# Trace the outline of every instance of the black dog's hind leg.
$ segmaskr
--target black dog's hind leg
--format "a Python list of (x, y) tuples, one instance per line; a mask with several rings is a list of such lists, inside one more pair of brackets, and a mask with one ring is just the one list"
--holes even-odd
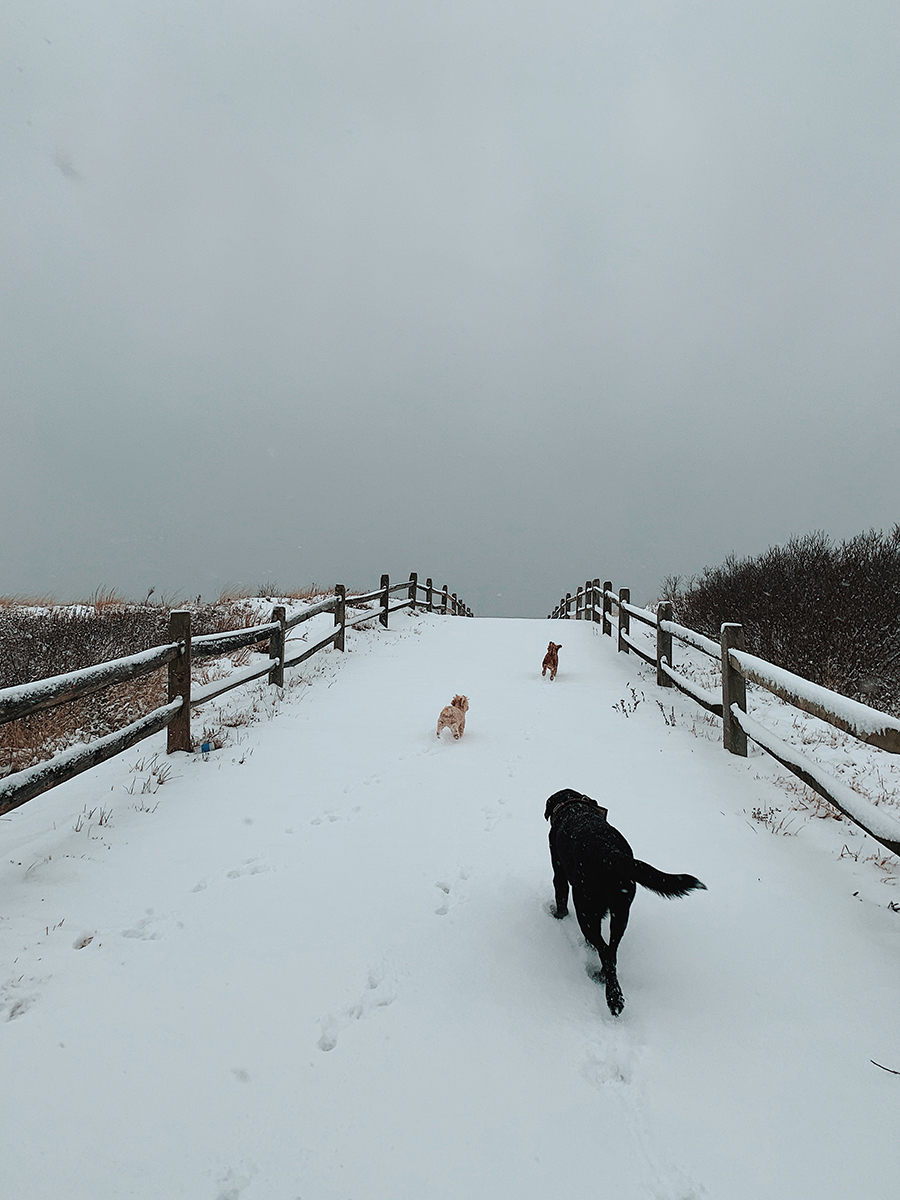
[(612, 1015), (618, 1016), (624, 1007), (624, 998), (617, 977), (617, 950), (627, 927), (631, 902), (634, 894), (633, 885), (631, 889), (623, 889), (627, 894), (619, 905), (611, 907), (610, 914), (609, 945), (604, 963), (604, 977), (607, 1003)]
[(610, 969), (614, 980), (615, 976), (615, 956), (610, 957), (610, 949), (603, 937), (601, 929), (601, 922), (606, 914), (606, 910), (586, 902), (581, 894), (573, 893), (573, 900), (580, 929), (587, 943), (596, 950), (600, 958), (601, 968), (597, 977), (598, 982), (606, 982), (610, 977)]
[(558, 920), (568, 915), (568, 904), (569, 884), (568, 879), (562, 866), (555, 854), (551, 848), (551, 857), (554, 874), (553, 879), (556, 906), (553, 914)]
[(601, 970), (597, 981), (605, 984), (606, 999), (611, 1015), (618, 1016), (624, 1007), (624, 999), (617, 977), (617, 950), (627, 926), (632, 896), (628, 896), (626, 901), (610, 911), (610, 939), (609, 944), (604, 940), (601, 930), (601, 922), (607, 910), (599, 911), (596, 906), (592, 907), (579, 903), (581, 897), (574, 897), (576, 912), (582, 933), (588, 943), (596, 949), (601, 961)]

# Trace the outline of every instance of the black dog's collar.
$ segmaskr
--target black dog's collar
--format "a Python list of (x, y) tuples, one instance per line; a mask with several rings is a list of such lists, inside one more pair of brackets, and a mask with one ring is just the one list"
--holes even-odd
[(568, 805), (576, 803), (586, 804), (597, 809), (604, 820), (607, 818), (608, 810), (586, 795), (581, 795), (571, 796), (557, 802), (548, 814), (547, 818), (551, 823), (559, 810)]

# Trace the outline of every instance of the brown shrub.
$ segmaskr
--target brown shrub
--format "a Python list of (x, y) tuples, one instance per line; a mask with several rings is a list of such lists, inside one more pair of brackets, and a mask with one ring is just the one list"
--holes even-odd
[(723, 621), (742, 623), (747, 650), (818, 684), (893, 714), (900, 712), (900, 524), (887, 534), (873, 530), (835, 545), (822, 531), (791, 539), (785, 546), (771, 548), (758, 557), (739, 560), (730, 555), (720, 567), (705, 568), (698, 577), (683, 582), (676, 576), (664, 582), (664, 597), (673, 603), (677, 621), (717, 640)]
[[(260, 604), (248, 594), (233, 595), (211, 604), (154, 605), (129, 603), (111, 591), (100, 591), (85, 604), (44, 606), (30, 599), (7, 597), (0, 600), (0, 689), (73, 671), (138, 652), (166, 642), (171, 607), (190, 608), (193, 634), (197, 636), (252, 626), (261, 620)], [(167, 676), (163, 670), (0, 726), (0, 776), (41, 761), (75, 742), (92, 740), (134, 720), (165, 702)]]

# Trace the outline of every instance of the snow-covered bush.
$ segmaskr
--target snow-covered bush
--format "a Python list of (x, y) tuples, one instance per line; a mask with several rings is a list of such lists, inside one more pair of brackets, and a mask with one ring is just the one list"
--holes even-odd
[(773, 547), (755, 558), (738, 559), (734, 556), (686, 581), (674, 576), (664, 582), (664, 597), (673, 601), (677, 621), (718, 640), (721, 622), (732, 621), (742, 623), (747, 650), (812, 681), (890, 713), (900, 713), (900, 524), (888, 533), (872, 530), (836, 544), (821, 531), (793, 538), (785, 545)]

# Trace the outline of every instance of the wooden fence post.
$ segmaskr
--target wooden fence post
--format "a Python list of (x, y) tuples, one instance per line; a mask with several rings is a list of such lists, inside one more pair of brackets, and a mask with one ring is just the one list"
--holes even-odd
[(379, 621), (384, 628), (388, 628), (389, 604), (390, 599), (389, 584), (389, 576), (385, 574), (381, 576), (382, 602), (382, 610), (379, 616)]
[(433, 611), (433, 582), (430, 577), (426, 579), (426, 611), (430, 613)]
[(442, 597), (440, 610), (442, 615), (446, 616), (448, 611), (449, 595), (448, 586), (445, 582), (441, 594)]
[(180, 696), (183, 700), (182, 707), (167, 727), (167, 754), (177, 751), (191, 751), (190, 717), (191, 683), (191, 614), (189, 610), (174, 610), (170, 612), (168, 632), (169, 642), (183, 642), (183, 648), (178, 657), (170, 662), (168, 668), (168, 701), (172, 702)]
[(746, 712), (746, 684), (743, 676), (731, 665), (727, 652), (732, 649), (742, 650), (744, 646), (743, 628), (741, 624), (733, 623), (724, 623), (721, 627), (720, 639), (721, 643), (723, 726), (723, 745), (726, 750), (736, 755), (747, 757), (747, 736), (731, 713), (731, 705), (736, 704), (740, 710)]
[(335, 585), (336, 602), (334, 616), (334, 625), (341, 627), (334, 644), (335, 648), (343, 652), (345, 648), (346, 602), (346, 589), (344, 585), (340, 584)]
[(566, 593), (565, 599), (563, 603), (564, 607), (563, 619), (570, 619), (569, 614), (571, 603), (572, 598), (570, 593)]
[(408, 598), (411, 603), (410, 604), (411, 611), (416, 611), (417, 591), (418, 586), (417, 581), (417, 572), (411, 572), (409, 579), (409, 587)]
[(672, 664), (673, 642), (672, 633), (662, 630), (662, 622), (673, 620), (673, 607), (671, 602), (665, 601), (657, 606), (657, 685), (661, 687), (673, 687), (672, 679), (663, 671), (662, 665), (664, 661), (670, 668)]
[(624, 605), (630, 602), (630, 588), (619, 588), (619, 595), (618, 618), (618, 651), (628, 653), (629, 649), (627, 643), (624, 639), (630, 632), (630, 615), (624, 607)]
[(454, 616), (458, 615), (458, 602), (457, 595), (454, 591), (452, 594), (452, 615)]
[(612, 581), (607, 580), (603, 582), (602, 589), (602, 634), (611, 636), (611, 623), (610, 619), (611, 607), (611, 601), (607, 593), (612, 590)]
[(285, 634), (286, 612), (285, 606), (274, 606), (271, 620), (279, 624), (279, 631), (270, 636), (269, 643), (269, 657), (273, 664), (269, 671), (268, 684), (284, 688)]

